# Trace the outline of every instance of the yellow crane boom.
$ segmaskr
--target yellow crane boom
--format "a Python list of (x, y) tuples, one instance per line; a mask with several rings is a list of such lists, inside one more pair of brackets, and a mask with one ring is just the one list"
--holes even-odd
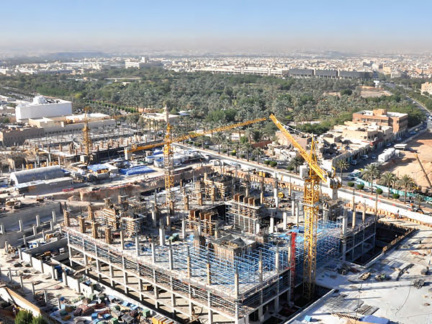
[(270, 118), (274, 123), (277, 127), (290, 142), (299, 152), (301, 156), (302, 156), (309, 166), (321, 179), (323, 181), (326, 183), (328, 182), (328, 175), (326, 171), (325, 171), (318, 165), (315, 154), (312, 154), (312, 149), (310, 154), (301, 146), (289, 132), (282, 123), (280, 123), (278, 119), (271, 113)]
[(270, 118), (282, 133), (299, 152), (310, 167), (308, 178), (305, 179), (303, 204), (304, 206), (304, 251), (305, 255), (304, 260), (303, 277), (304, 297), (309, 300), (312, 299), (315, 293), (316, 266), (317, 248), (317, 235), (319, 212), (320, 188), (321, 180), (337, 189), (340, 185), (335, 185), (329, 177), (328, 173), (318, 165), (315, 150), (315, 143), (313, 139), (312, 140), (310, 153), (307, 152), (295, 139), (278, 119), (272, 114)]
[[(173, 138), (169, 143), (175, 143), (194, 138), (211, 134), (216, 132), (220, 132), (228, 130), (239, 127), (245, 126), (259, 122), (267, 120), (267, 118), (260, 118), (243, 122), (224, 126), (209, 130), (204, 131), (201, 133), (195, 133), (184, 135), (177, 137)], [(141, 146), (133, 146), (129, 148), (125, 148), (125, 156), (129, 156), (129, 154), (135, 152), (143, 150), (151, 149), (156, 147), (160, 147), (166, 145), (168, 141), (166, 139), (165, 141), (158, 143)]]

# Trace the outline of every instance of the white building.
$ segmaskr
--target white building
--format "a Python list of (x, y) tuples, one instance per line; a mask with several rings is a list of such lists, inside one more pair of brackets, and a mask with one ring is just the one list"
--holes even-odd
[(58, 99), (48, 99), (42, 96), (36, 96), (31, 103), (22, 103), (16, 106), (16, 118), (18, 122), (25, 121), (29, 119), (35, 119), (45, 117), (52, 117), (63, 116), (72, 114), (72, 102)]

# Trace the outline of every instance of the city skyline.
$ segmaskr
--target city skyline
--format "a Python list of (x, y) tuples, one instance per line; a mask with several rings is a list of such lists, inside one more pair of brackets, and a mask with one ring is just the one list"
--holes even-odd
[(122, 2), (112, 1), (94, 1), (89, 3), (79, 0), (72, 3), (50, 1), (38, 2), (24, 1), (19, 3), (9, 2), (3, 4), (4, 12), (9, 12), (2, 21), (6, 27), (0, 33), (3, 41), (0, 50), (18, 53), (41, 53), (54, 51), (85, 50), (100, 50), (108, 52), (171, 51), (180, 51), (184, 53), (206, 52), (255, 53), (280, 53), (303, 50), (335, 50), (349, 52), (423, 52), (432, 49), (430, 32), (432, 25), (426, 14), (432, 9), (432, 4), (425, 1), (398, 2), (382, 1), (378, 3), (371, 1), (348, 5), (337, 1), (308, 1), (300, 3), (276, 1), (265, 2), (253, 1), (219, 1), (214, 3), (194, 1), (181, 2), (167, 1), (160, 3), (133, 1)]

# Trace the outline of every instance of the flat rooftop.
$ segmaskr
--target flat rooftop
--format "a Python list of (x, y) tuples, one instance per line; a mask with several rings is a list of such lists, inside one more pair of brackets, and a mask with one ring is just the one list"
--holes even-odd
[[(313, 306), (295, 319), (301, 322), (307, 316), (311, 316), (315, 322), (330, 324), (337, 324), (346, 323), (346, 320), (333, 314), (339, 313), (349, 316), (361, 317), (372, 313), (375, 316), (385, 318), (395, 323), (405, 324), (420, 323), (429, 323), (432, 312), (432, 291), (429, 285), (430, 275), (422, 275), (421, 271), (427, 267), (431, 259), (432, 239), (429, 228), (391, 219), (384, 222), (406, 226), (410, 228), (420, 228), (417, 232), (401, 241), (398, 246), (381, 257), (377, 257), (376, 261), (367, 268), (362, 266), (345, 262), (353, 271), (349, 271), (347, 275), (340, 275), (336, 269), (343, 264), (332, 262), (318, 269), (317, 284), (332, 289), (339, 290), (324, 297)], [(413, 285), (414, 281), (422, 279), (426, 282), (423, 287), (417, 288)], [(380, 274), (385, 274), (389, 280), (378, 281), (374, 277)], [(370, 277), (364, 281), (360, 277), (364, 274), (370, 272)], [(400, 275), (401, 269), (406, 269), (404, 273)]]

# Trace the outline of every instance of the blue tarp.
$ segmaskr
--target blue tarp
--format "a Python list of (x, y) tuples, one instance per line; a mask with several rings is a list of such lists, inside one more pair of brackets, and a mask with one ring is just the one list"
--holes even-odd
[(106, 170), (108, 168), (106, 164), (96, 164), (92, 165), (89, 165), (87, 168), (92, 171), (95, 172), (99, 171), (100, 170)]
[(377, 324), (387, 324), (391, 322), (389, 320), (384, 318), (378, 317), (371, 315), (365, 315), (361, 320), (361, 321), (366, 322)]
[(144, 174), (148, 173), (155, 172), (154, 170), (146, 166), (137, 166), (127, 169), (121, 169), (120, 168), (119, 173), (127, 176), (133, 175)]

